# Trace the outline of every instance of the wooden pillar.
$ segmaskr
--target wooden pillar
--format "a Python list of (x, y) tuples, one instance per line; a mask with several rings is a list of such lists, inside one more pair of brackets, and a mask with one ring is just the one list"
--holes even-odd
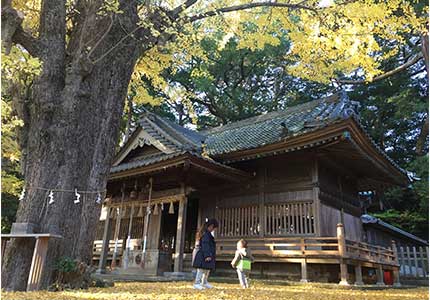
[(111, 230), (111, 224), (110, 219), (111, 209), (109, 206), (107, 209), (107, 213), (104, 226), (102, 247), (100, 257), (98, 269), (95, 271), (100, 274), (105, 272), (106, 268), (108, 252), (109, 252), (109, 246), (110, 240), (109, 238)]
[(348, 281), (348, 272), (347, 265), (345, 261), (346, 253), (346, 245), (344, 228), (343, 224), (339, 223), (338, 225), (337, 223), (337, 232), (338, 248), (340, 263), (340, 275), (341, 279), (339, 283), (341, 285), (349, 285)]
[(260, 227), (259, 234), (260, 237), (264, 237), (266, 233), (266, 222), (265, 201), (265, 192), (264, 190), (266, 178), (266, 170), (263, 166), (259, 166), (258, 173), (258, 189), (259, 211), (258, 213), (259, 217), (259, 223)]
[(377, 282), (376, 285), (381, 286), (385, 286), (385, 284), (383, 280), (383, 275), (384, 275), (382, 266), (383, 265), (379, 264), (376, 269)]
[(128, 269), (130, 251), (131, 235), (132, 226), (134, 211), (134, 205), (132, 205), (131, 208), (129, 220), (128, 231), (126, 243), (126, 247), (125, 252), (123, 256), (123, 263), (122, 265), (123, 269)]
[(362, 267), (360, 261), (355, 267), (355, 285), (360, 286), (364, 284), (363, 282), (362, 275)]
[(27, 285), (27, 291), (31, 291), (38, 290), (40, 286), (41, 279), (45, 262), (48, 246), (49, 237), (37, 237), (35, 246), (29, 275)]
[(309, 282), (308, 278), (307, 269), (307, 265), (306, 258), (303, 258), (301, 261), (301, 278), (300, 282), (306, 283)]
[(117, 210), (116, 214), (114, 211), (114, 215), (116, 216), (116, 221), (114, 235), (114, 239), (115, 243), (114, 250), (112, 258), (111, 267), (112, 269), (116, 267), (116, 262), (118, 251), (118, 243), (119, 233), (122, 215), (122, 211), (123, 207), (120, 208), (122, 209), (117, 208), (113, 208)]
[(401, 285), (400, 280), (400, 268), (399, 258), (396, 244), (394, 240), (392, 240), (392, 249), (394, 257), (395, 262), (398, 266), (399, 265), (398, 269), (396, 266), (392, 271), (393, 279), (393, 286), (398, 287), (402, 286)]
[(313, 186), (312, 190), (313, 196), (314, 222), (314, 227), (315, 235), (317, 236), (321, 236), (320, 211), (321, 211), (320, 204), (319, 194), (320, 190), (319, 185), (318, 162), (317, 157), (315, 156), (313, 161), (312, 174), (312, 184)]
[(174, 265), (174, 272), (183, 272), (183, 256), (184, 252), (185, 230), (186, 224), (187, 204), (188, 200), (185, 194), (181, 200), (180, 199), (179, 205), (177, 225), (176, 242), (175, 248)]

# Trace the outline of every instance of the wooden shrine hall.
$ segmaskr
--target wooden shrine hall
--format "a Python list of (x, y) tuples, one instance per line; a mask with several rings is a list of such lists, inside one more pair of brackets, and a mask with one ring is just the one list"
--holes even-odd
[[(187, 129), (146, 111), (142, 116), (138, 127), (118, 153), (113, 163), (94, 247), (94, 260), (100, 271), (147, 276), (161, 275), (165, 272), (179, 272), (190, 271), (196, 230), (205, 219), (215, 217), (221, 224), (216, 232), (217, 250), (217, 274), (233, 272), (229, 264), (234, 254), (236, 241), (241, 238), (247, 239), (256, 259), (252, 272), (259, 276), (294, 278), (304, 281), (321, 281), (362, 284), (363, 282), (383, 284), (384, 273), (389, 272), (398, 285), (398, 265), (395, 244), (389, 246), (367, 243), (360, 217), (370, 196), (375, 202), (387, 187), (408, 185), (408, 175), (374, 143), (361, 125), (357, 110), (357, 103), (350, 101), (343, 93), (335, 95), (200, 132)], [(367, 199), (361, 197), (365, 190)]]

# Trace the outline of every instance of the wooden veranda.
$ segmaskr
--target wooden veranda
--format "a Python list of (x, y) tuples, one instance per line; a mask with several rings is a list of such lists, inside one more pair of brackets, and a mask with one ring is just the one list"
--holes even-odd
[[(340, 275), (341, 279), (339, 284), (348, 285), (348, 275), (347, 266), (350, 265), (354, 266), (355, 272), (355, 285), (363, 285), (362, 274), (362, 267), (372, 268), (376, 269), (377, 281), (377, 285), (384, 285), (383, 276), (383, 270), (392, 272), (395, 286), (400, 286), (399, 273), (399, 266), (396, 247), (394, 242), (392, 248), (386, 248), (365, 243), (353, 241), (345, 239), (344, 229), (342, 224), (338, 224), (337, 229), (337, 236), (333, 237), (300, 236), (296, 237), (266, 237), (262, 238), (256, 237), (247, 239), (249, 247), (251, 248), (256, 262), (278, 262), (301, 263), (301, 282), (308, 282), (307, 264), (336, 264), (340, 266)], [(230, 261), (235, 252), (236, 248), (237, 239), (224, 239), (217, 239), (217, 252), (219, 261)]]

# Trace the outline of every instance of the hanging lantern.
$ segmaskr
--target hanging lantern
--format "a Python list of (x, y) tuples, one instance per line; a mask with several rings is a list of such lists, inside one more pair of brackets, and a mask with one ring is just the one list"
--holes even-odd
[(143, 205), (140, 205), (138, 213), (137, 217), (138, 216), (139, 217), (143, 217), (144, 216), (143, 211)]
[(174, 214), (175, 212), (174, 211), (174, 207), (173, 202), (170, 202), (169, 210), (168, 213), (170, 214)]
[(134, 199), (137, 198), (138, 193), (137, 190), (137, 179), (135, 182), (134, 189), (135, 190), (131, 191), (130, 196), (130, 198)]
[(158, 215), (159, 213), (158, 209), (158, 205), (156, 204), (155, 204), (153, 213), (154, 215)]

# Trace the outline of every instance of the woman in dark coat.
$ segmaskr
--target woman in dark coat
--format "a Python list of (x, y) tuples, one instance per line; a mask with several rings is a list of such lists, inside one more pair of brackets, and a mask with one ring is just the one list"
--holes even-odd
[(196, 277), (195, 281), (194, 288), (201, 290), (205, 288), (213, 288), (207, 281), (210, 271), (215, 269), (216, 259), (216, 245), (213, 233), (218, 226), (218, 223), (216, 219), (210, 219), (204, 223), (198, 232), (196, 236), (196, 245), (194, 253), (193, 262), (193, 267), (197, 269)]

